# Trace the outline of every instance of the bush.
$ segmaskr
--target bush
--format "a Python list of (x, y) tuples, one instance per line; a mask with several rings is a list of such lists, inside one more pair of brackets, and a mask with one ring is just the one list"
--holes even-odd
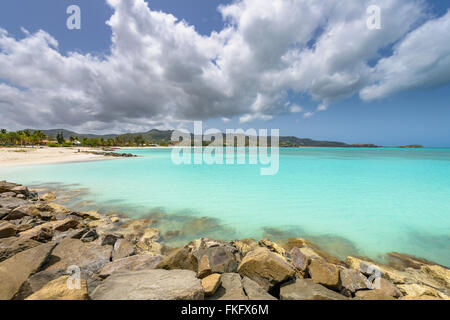
[(52, 143), (47, 145), (50, 147), (58, 147), (61, 145), (54, 143)]

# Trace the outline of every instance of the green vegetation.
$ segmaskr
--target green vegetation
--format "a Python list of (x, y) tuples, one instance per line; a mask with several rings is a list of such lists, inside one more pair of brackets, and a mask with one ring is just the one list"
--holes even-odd
[(33, 146), (42, 144), (47, 137), (41, 130), (31, 131), (33, 130), (26, 130), (14, 132), (12, 131), (8, 133), (6, 129), (0, 129), (0, 145), (7, 146), (14, 146), (19, 145), (24, 146), (28, 145)]

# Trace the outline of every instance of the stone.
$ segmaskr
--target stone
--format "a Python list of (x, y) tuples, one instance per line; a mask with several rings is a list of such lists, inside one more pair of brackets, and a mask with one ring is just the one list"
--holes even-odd
[(37, 240), (37, 238), (42, 238), (42, 232), (45, 228), (45, 230), (50, 230), (51, 237), (49, 235), (50, 240), (53, 236), (53, 232), (58, 231), (63, 232), (73, 228), (77, 227), (79, 223), (75, 220), (71, 218), (67, 218), (67, 219), (55, 221), (48, 222), (37, 226), (29, 230), (20, 233), (20, 237), (24, 238)]
[(265, 291), (259, 284), (247, 277), (242, 278), (242, 284), (245, 292), (248, 297), (249, 300), (277, 300), (277, 299)]
[(246, 276), (253, 280), (263, 287), (267, 291), (278, 284), (294, 277), (295, 271), (293, 267), (284, 259), (281, 256), (270, 251), (266, 248), (257, 248), (246, 255), (239, 266), (238, 271), (241, 276)]
[(0, 198), (0, 208), (4, 208), (6, 209), (13, 210), (20, 206), (25, 205), (29, 203), (27, 200), (21, 199), (14, 197), (10, 197), (6, 198)]
[(441, 299), (449, 299), (449, 297), (443, 293), (431, 287), (425, 285), (417, 284), (399, 284), (397, 286), (404, 296), (417, 297), (423, 297), (423, 296), (436, 298)]
[(201, 279), (202, 279), (212, 274), (212, 270), (210, 265), (209, 258), (207, 255), (203, 255), (200, 261), (198, 268), (198, 278)]
[(112, 250), (112, 246), (100, 246), (94, 243), (85, 243), (77, 239), (64, 238), (54, 249), (43, 269), (29, 278), (21, 289), (20, 297), (24, 298), (36, 292), (49, 282), (58, 278), (63, 275), (72, 274), (69, 267), (75, 266), (79, 269), (81, 279), (87, 279), (93, 275), (98, 273), (110, 260)]
[(8, 197), (16, 197), (16, 193), (12, 192), (3, 192), (5, 193), (1, 193), (0, 196), (1, 197), (7, 198)]
[(372, 287), (379, 290), (384, 294), (391, 296), (395, 298), (399, 298), (403, 296), (403, 295), (399, 289), (388, 280), (387, 280), (383, 278), (378, 278), (376, 279), (375, 279), (371, 287)]
[(15, 236), (17, 232), (17, 230), (16, 226), (8, 222), (0, 222), (0, 239), (2, 238), (6, 238)]
[(255, 240), (251, 239), (244, 239), (244, 240), (237, 241), (239, 240), (233, 241), (230, 243), (236, 248), (237, 248), (240, 253), (244, 256), (249, 252), (253, 250), (258, 247), (258, 246)]
[(333, 289), (340, 289), (339, 269), (334, 265), (318, 259), (312, 259), (308, 267), (308, 271), (310, 275), (313, 282), (320, 284), (328, 288)]
[(297, 269), (301, 271), (305, 271), (307, 269), (309, 262), (309, 258), (306, 256), (300, 251), (298, 247), (295, 247), (291, 249), (290, 253), (293, 266)]
[(5, 181), (0, 181), (0, 193), (11, 192), (12, 189), (18, 186), (20, 186), (21, 185)]
[(49, 282), (41, 289), (25, 299), (28, 300), (88, 300), (89, 298), (87, 285), (87, 281), (82, 279), (80, 281), (80, 288), (70, 288), (68, 285), (68, 281), (73, 281), (67, 276), (63, 276), (59, 278)]
[(245, 294), (240, 275), (236, 273), (224, 273), (221, 277), (221, 286), (217, 290), (215, 294), (210, 297), (210, 299), (215, 300), (248, 300), (248, 298)]
[(15, 237), (10, 237), (8, 238), (0, 239), (0, 262), (4, 261), (4, 260), (8, 259), (18, 253), (37, 246), (41, 244), (40, 242), (32, 240)]
[(424, 295), (426, 296), (405, 296), (400, 299), (401, 300), (443, 300), (443, 299), (438, 297), (430, 296)]
[(395, 298), (390, 295), (385, 294), (384, 292), (378, 289), (373, 289), (375, 290), (368, 290), (358, 291), (355, 293), (355, 297), (364, 300), (395, 300)]
[(0, 263), (0, 300), (10, 300), (16, 295), (23, 284), (29, 277), (40, 269), (42, 265), (46, 263), (55, 245), (54, 243), (49, 243), (47, 244), (43, 244), (18, 253), (10, 258)]
[(266, 238), (261, 240), (258, 243), (260, 246), (268, 248), (270, 251), (274, 252), (283, 256), (286, 254), (286, 250), (277, 244), (273, 242)]
[(25, 186), (19, 186), (21, 185), (17, 186), (11, 189), (11, 192), (13, 192), (17, 194), (20, 194), (25, 195), (29, 194), (29, 191), (27, 187)]
[(233, 253), (234, 248), (225, 245), (215, 246), (204, 249), (195, 250), (194, 255), (199, 262), (204, 256), (207, 256), (210, 268), (212, 273), (233, 273), (237, 271), (237, 264), (236, 257)]
[(120, 222), (120, 218), (116, 217), (111, 217), (110, 219), (112, 223), (116, 223)]
[(98, 237), (98, 235), (95, 229), (92, 229), (84, 233), (80, 239), (81, 241), (86, 242), (91, 242), (95, 241)]
[(112, 259), (113, 261), (116, 260), (124, 258), (130, 256), (134, 255), (136, 253), (136, 249), (134, 245), (132, 243), (125, 239), (118, 239), (115, 243), (113, 248)]
[(200, 280), (196, 278), (195, 272), (187, 270), (165, 270), (157, 269), (155, 270), (125, 271), (119, 271), (114, 273), (100, 284), (94, 291), (91, 296), (93, 300), (204, 300), (204, 292)]
[(329, 289), (319, 284), (315, 283), (310, 279), (296, 279), (296, 281), (288, 283), (282, 285), (280, 289), (280, 300), (347, 300), (348, 298)]
[(169, 270), (181, 269), (190, 270), (197, 272), (198, 268), (198, 263), (196, 258), (190, 254), (188, 248), (183, 247), (174, 250), (168, 254), (169, 255), (162, 260), (158, 265), (157, 268)]
[(98, 240), (98, 243), (103, 246), (107, 245), (114, 246), (117, 240), (123, 238), (123, 235), (116, 233), (105, 233), (101, 235)]
[(7, 216), (10, 211), (9, 209), (4, 208), (0, 208), (0, 220)]
[(80, 216), (84, 219), (97, 220), (98, 220), (102, 217), (101, 216), (97, 211), (91, 210), (93, 211), (89, 211), (78, 213), (76, 214)]
[(69, 229), (69, 230), (62, 232), (56, 232), (53, 237), (52, 240), (53, 241), (59, 242), (65, 238), (79, 239), (86, 233), (86, 229)]
[(99, 275), (100, 278), (106, 278), (114, 272), (118, 271), (122, 271), (145, 270), (155, 269), (158, 264), (164, 257), (160, 255), (136, 255), (128, 257), (116, 260), (107, 264), (100, 270)]
[(202, 286), (207, 297), (214, 295), (217, 289), (220, 287), (221, 283), (221, 274), (212, 274), (202, 279)]
[(40, 197), (40, 198), (45, 201), (49, 202), (57, 200), (56, 199), (56, 194), (53, 192), (49, 192), (44, 194)]
[(149, 242), (145, 243), (140, 241), (136, 244), (136, 252), (139, 254), (163, 254), (164, 246), (158, 242)]
[(351, 297), (356, 291), (361, 290), (365, 290), (371, 288), (371, 284), (369, 280), (362, 274), (358, 271), (353, 269), (341, 269), (340, 272), (340, 276), (342, 289), (341, 292), (345, 295)]
[(160, 230), (155, 228), (148, 228), (144, 230), (144, 233), (140, 240), (141, 242), (146, 243), (155, 242), (153, 241), (158, 241), (160, 237)]
[(425, 265), (420, 267), (420, 271), (421, 273), (426, 275), (442, 287), (449, 288), (450, 290), (450, 269), (437, 265)]

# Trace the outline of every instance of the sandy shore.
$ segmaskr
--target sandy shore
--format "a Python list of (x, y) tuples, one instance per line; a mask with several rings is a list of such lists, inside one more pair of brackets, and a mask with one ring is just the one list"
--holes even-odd
[(86, 153), (84, 151), (100, 151), (95, 149), (83, 147), (65, 148), (37, 147), (26, 147), (22, 148), (0, 148), (0, 168), (5, 167), (27, 165), (52, 164), (55, 163), (76, 162), (102, 160), (110, 159), (112, 158)]

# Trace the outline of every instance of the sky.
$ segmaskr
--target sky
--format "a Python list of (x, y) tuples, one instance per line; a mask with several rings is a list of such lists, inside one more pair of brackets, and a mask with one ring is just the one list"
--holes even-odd
[[(66, 128), (82, 133), (110, 133), (147, 131), (152, 128), (191, 128), (192, 120), (203, 120), (205, 128), (270, 128), (278, 128), (282, 136), (291, 135), (304, 138), (384, 145), (422, 144), (429, 147), (450, 147), (450, 1), (403, 0), (365, 1), (279, 0), (155, 0), (147, 2), (143, 0), (2, 0), (0, 4), (0, 127), (12, 130), (27, 128)], [(81, 30), (69, 30), (66, 25), (68, 6), (75, 4), (81, 8)], [(381, 29), (369, 29), (367, 8), (374, 4), (380, 7)]]

